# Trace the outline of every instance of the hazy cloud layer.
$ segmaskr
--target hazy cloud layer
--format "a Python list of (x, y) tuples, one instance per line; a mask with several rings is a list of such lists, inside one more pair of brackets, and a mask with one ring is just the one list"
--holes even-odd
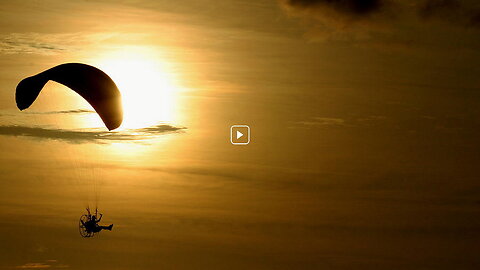
[(149, 139), (153, 139), (161, 135), (171, 133), (180, 132), (187, 128), (181, 127), (176, 127), (168, 125), (159, 125), (136, 129), (131, 129), (117, 132), (113, 132), (97, 130), (70, 130), (33, 126), (3, 125), (0, 128), (0, 135), (9, 136), (21, 136), (42, 139), (46, 139), (66, 141), (72, 143), (104, 143), (116, 141), (121, 141), (144, 142)]

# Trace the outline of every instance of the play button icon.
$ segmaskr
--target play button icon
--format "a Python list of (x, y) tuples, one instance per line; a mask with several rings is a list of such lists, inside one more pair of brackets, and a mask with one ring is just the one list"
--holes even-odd
[(230, 131), (230, 139), (232, 144), (237, 145), (245, 145), (249, 144), (250, 140), (250, 130), (249, 126), (245, 125), (232, 125)]
[(239, 132), (241, 131), (236, 131), (236, 138), (237, 140), (244, 136), (243, 133)]

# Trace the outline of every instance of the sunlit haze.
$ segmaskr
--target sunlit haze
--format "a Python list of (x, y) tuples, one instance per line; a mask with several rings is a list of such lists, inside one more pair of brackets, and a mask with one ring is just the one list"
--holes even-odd
[[(277, 0), (93, 1), (1, 1), (0, 16), (0, 269), (395, 269), (480, 269), (480, 213), (479, 164), (480, 142), (480, 3), (472, 0), (375, 0)], [(39, 81), (49, 80), (29, 108), (20, 111), (16, 103), (27, 104)], [(100, 222), (87, 214), (87, 206), (104, 214)]]

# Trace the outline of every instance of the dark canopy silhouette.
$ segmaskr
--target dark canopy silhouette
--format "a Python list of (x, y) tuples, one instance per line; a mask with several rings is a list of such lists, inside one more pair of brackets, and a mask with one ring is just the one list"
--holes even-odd
[(70, 88), (81, 96), (93, 107), (109, 130), (117, 129), (123, 121), (123, 115), (121, 97), (120, 93), (116, 85), (110, 77), (102, 71), (92, 66), (78, 63), (67, 63), (59, 65), (33, 76), (24, 79), (17, 85), (16, 92), (16, 101), (18, 109), (23, 110), (31, 106), (38, 96), (45, 84), (50, 80), (60, 83)]

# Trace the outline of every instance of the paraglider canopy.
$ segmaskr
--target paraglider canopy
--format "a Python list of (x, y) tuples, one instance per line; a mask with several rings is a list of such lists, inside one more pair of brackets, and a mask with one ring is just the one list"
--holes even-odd
[(121, 98), (121, 94), (116, 85), (109, 76), (99, 69), (89, 65), (78, 63), (67, 63), (59, 65), (33, 76), (23, 79), (17, 86), (15, 95), (17, 107), (21, 110), (29, 108), (33, 103), (46, 83), (50, 80), (60, 83), (70, 88), (81, 96), (91, 105), (101, 118), (108, 129), (111, 130), (118, 128), (121, 124), (123, 120), (123, 114)]

